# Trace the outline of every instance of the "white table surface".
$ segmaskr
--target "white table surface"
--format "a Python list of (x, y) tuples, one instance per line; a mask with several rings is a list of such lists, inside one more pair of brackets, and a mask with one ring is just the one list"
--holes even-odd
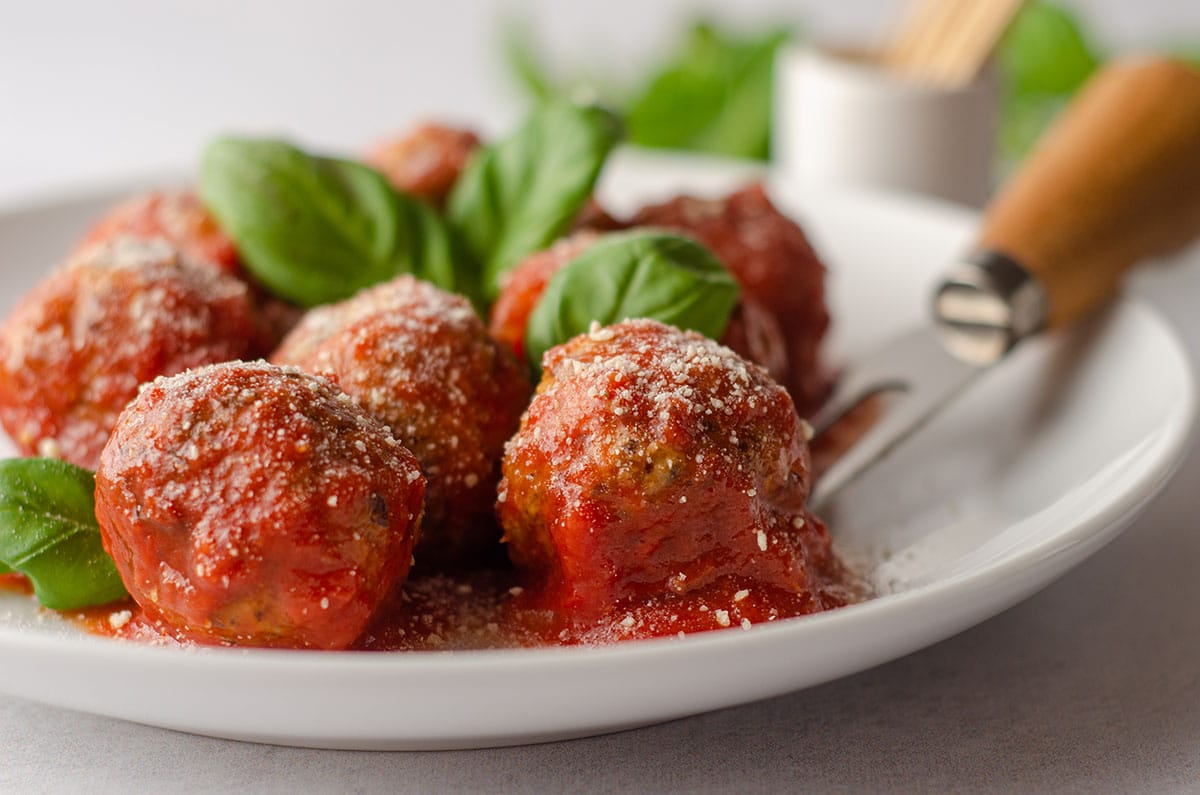
[[(1197, 525), (1200, 451), (1194, 450), (1173, 483), (1121, 537), (1060, 581), (1004, 614), (934, 647), (862, 674), (776, 699), (637, 731), (531, 747), (442, 753), (360, 753), (280, 748), (196, 737), (61, 710), (0, 696), (0, 792), (273, 791), (903, 791), (1200, 791), (1200, 529)], [(212, 2), (176, 5), (122, 0), (101, 4), (0, 2), (0, 205), (83, 181), (184, 163), (211, 132), (231, 125), (303, 131), (307, 139), (350, 147), (424, 112), (500, 122), (514, 115), (490, 42), (496, 4), (444, 0), (411, 24), (412, 9), (365, 2), (331, 5)], [(635, 51), (661, 39), (682, 1), (647, 9), (630, 0), (613, 0), (603, 13), (543, 3), (536, 8), (543, 30), (562, 37), (629, 31), (618, 46)], [(1139, 44), (1169, 36), (1200, 41), (1200, 4), (1092, 2), (1101, 34)], [(1141, 275), (1133, 289), (1159, 307), (1177, 329), (1200, 369), (1200, 256), (1191, 265)], [(895, 3), (831, 4), (763, 1), (738, 11), (758, 19), (790, 6), (832, 33), (872, 31)], [(435, 53), (447, 63), (444, 82), (435, 82), (420, 65)], [(379, 111), (385, 95), (395, 110)]]

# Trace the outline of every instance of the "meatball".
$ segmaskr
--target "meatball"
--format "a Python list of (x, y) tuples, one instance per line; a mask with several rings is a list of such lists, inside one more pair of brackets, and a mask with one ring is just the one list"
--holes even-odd
[(525, 359), (524, 341), (529, 318), (554, 274), (589, 247), (597, 238), (596, 233), (585, 231), (560, 240), (549, 248), (526, 257), (518, 266), (504, 275), (498, 296), (490, 311), (489, 330), (495, 339), (509, 346), (521, 360)]
[[(552, 277), (599, 238), (593, 231), (580, 231), (557, 242), (550, 248), (531, 255), (504, 276), (500, 292), (490, 312), (489, 329), (493, 337), (511, 347), (520, 359), (525, 357), (524, 341), (529, 319)], [(759, 303), (743, 295), (731, 316), (721, 342), (743, 356), (765, 367), (774, 378), (781, 379), (788, 373), (787, 346), (783, 331), (774, 315)]]
[(491, 513), (504, 443), (516, 429), (531, 390), (525, 367), (505, 348), (492, 340), (467, 300), (406, 275), (364, 291), (347, 301), (310, 311), (274, 355), (275, 362), (292, 364), (329, 378), (390, 427), (395, 436), (415, 454), (428, 480), (424, 529), (416, 554), (421, 564), (446, 565), (495, 548), (500, 537)]
[(649, 320), (630, 320), (584, 334), (546, 353), (543, 379), (517, 433), (506, 448), (497, 507), (512, 561), (530, 580), (540, 602), (586, 636), (592, 627), (636, 629), (640, 635), (658, 635), (811, 612), (842, 603), (828, 533), (804, 508), (811, 484), (805, 426), (786, 391), (761, 369), (711, 340)]
[(625, 224), (610, 214), (593, 195), (588, 199), (572, 224), (572, 232), (600, 232), (619, 231), (626, 228)]
[(121, 410), (136, 395), (139, 385), (154, 378), (210, 363), (256, 355), (262, 333), (248, 286), (237, 279), (206, 265), (195, 264), (163, 240), (144, 241), (120, 237), (95, 247), (53, 274), (26, 296), (0, 328), (0, 421), (22, 453), (55, 456), (92, 470)]
[(92, 226), (78, 247), (81, 252), (92, 246), (122, 236), (146, 239), (162, 238), (173, 244), (189, 259), (198, 263), (208, 263), (230, 274), (238, 274), (241, 269), (238, 253), (232, 239), (221, 230), (215, 220), (191, 190), (157, 191), (133, 198), (119, 205)]
[(743, 302), (760, 304), (777, 323), (786, 342), (786, 372), (772, 372), (789, 389), (802, 416), (812, 414), (826, 396), (831, 382), (830, 374), (822, 367), (818, 350), (830, 322), (824, 298), (824, 269), (802, 230), (774, 207), (761, 186), (751, 186), (718, 201), (680, 197), (663, 204), (644, 208), (631, 219), (635, 226), (656, 226), (683, 230), (705, 243), (726, 266), (743, 288)]
[(426, 122), (405, 134), (380, 142), (367, 153), (365, 162), (383, 173), (397, 190), (423, 199), (438, 207), (442, 207), (469, 159), (480, 146), (479, 137), (470, 131)]
[(328, 382), (299, 371), (258, 363), (228, 362), (153, 381), (123, 413), (102, 455), (96, 477), (96, 512), (105, 549), (111, 554), (127, 588), (151, 620), (162, 622), (172, 635), (204, 643), (331, 649), (346, 648), (362, 633), (381, 602), (407, 573), (422, 506), (425, 483), (415, 459), (383, 426)]

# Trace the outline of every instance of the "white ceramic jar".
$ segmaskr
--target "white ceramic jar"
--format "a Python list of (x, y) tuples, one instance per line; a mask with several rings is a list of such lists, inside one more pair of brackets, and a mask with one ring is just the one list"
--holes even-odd
[(988, 70), (972, 84), (960, 89), (946, 89), (928, 85), (884, 70), (864, 59), (821, 49), (797, 46), (783, 49), (777, 61), (773, 130), (773, 158), (782, 172), (806, 183), (851, 183), (930, 194), (966, 205), (981, 206), (992, 191), (999, 89), (993, 72)]

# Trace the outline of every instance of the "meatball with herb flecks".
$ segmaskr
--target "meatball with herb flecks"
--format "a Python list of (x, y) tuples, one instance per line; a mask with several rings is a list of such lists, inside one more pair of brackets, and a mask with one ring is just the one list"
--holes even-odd
[(272, 357), (275, 362), (291, 364), (331, 379), (389, 427), (398, 439), (416, 454), (428, 482), (424, 528), (416, 553), (418, 564), (447, 565), (493, 551), (500, 537), (491, 512), (504, 442), (514, 433), (531, 391), (526, 369), (508, 349), (492, 341), (468, 300), (408, 276), (364, 290), (349, 300), (310, 311)]
[(408, 571), (422, 507), (424, 481), (415, 458), (379, 422), (323, 378), (261, 362), (231, 362), (198, 369), (150, 383), (125, 410), (101, 456), (96, 478), (96, 512), (105, 548), (112, 556), (127, 588), (151, 620), (176, 637), (206, 643), (326, 649), (347, 648), (363, 631), (379, 605)]
[(497, 509), (512, 560), (534, 585), (535, 599), (565, 621), (565, 633), (584, 639), (625, 631), (640, 636), (672, 634), (812, 612), (842, 603), (828, 533), (805, 509), (811, 479), (805, 427), (787, 393), (760, 368), (707, 338), (645, 319), (596, 328), (546, 353), (542, 381), (517, 433), (506, 448)]
[(0, 328), (0, 421), (22, 453), (56, 457), (93, 469), (120, 412), (137, 393), (139, 385), (154, 378), (211, 363), (259, 355), (264, 334), (248, 287), (243, 282), (210, 266), (194, 263), (166, 241), (119, 237), (89, 249), (49, 276), (20, 302)]

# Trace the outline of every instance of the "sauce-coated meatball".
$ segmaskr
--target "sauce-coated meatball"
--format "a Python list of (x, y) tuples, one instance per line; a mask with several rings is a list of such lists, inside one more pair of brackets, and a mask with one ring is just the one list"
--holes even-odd
[(118, 237), (88, 250), (49, 277), (24, 298), (0, 328), (0, 421), (22, 453), (55, 456), (92, 469), (118, 416), (143, 382), (201, 365), (259, 354), (262, 332), (248, 286), (237, 279), (209, 266), (192, 263), (167, 242)]
[(408, 276), (365, 290), (347, 301), (310, 311), (272, 358), (330, 378), (390, 428), (397, 438), (416, 454), (428, 481), (424, 529), (416, 554), (419, 562), (447, 563), (494, 547), (499, 537), (491, 511), (504, 443), (515, 430), (531, 390), (525, 367), (505, 348), (492, 340), (468, 301)]
[[(198, 264), (209, 264), (229, 274), (246, 278), (234, 241), (219, 226), (191, 189), (170, 191), (157, 191), (130, 199), (117, 206), (92, 226), (77, 248), (77, 256), (87, 258), (89, 249), (121, 237), (148, 241), (158, 239), (165, 240), (177, 248), (184, 257)], [(252, 284), (251, 288), (260, 307), (260, 318), (268, 345), (263, 353), (273, 348), (299, 318), (302, 311)]]
[(529, 319), (552, 277), (573, 259), (587, 249), (598, 237), (594, 232), (583, 231), (558, 241), (549, 248), (529, 255), (503, 277), (499, 294), (490, 311), (489, 330), (495, 339), (507, 345), (524, 361), (526, 355), (524, 342)]
[(241, 269), (239, 256), (231, 238), (221, 230), (216, 221), (192, 191), (187, 190), (157, 191), (130, 199), (118, 205), (92, 226), (79, 246), (80, 251), (122, 236), (146, 240), (162, 238), (174, 245), (189, 259), (198, 263), (208, 263), (223, 271), (236, 275)]
[(381, 602), (408, 571), (425, 485), (415, 458), (381, 424), (328, 382), (293, 369), (257, 363), (229, 362), (153, 381), (125, 411), (103, 453), (97, 473), (96, 510), (105, 547), (113, 557), (124, 583), (150, 619), (164, 623), (167, 633), (200, 642), (279, 647), (346, 648), (360, 635)]
[(381, 142), (371, 149), (365, 157), (365, 163), (381, 171), (399, 191), (422, 198), (436, 206), (442, 206), (468, 161), (481, 144), (474, 132), (426, 122), (405, 134)]
[(687, 232), (708, 246), (742, 286), (744, 300), (762, 305), (777, 321), (786, 342), (787, 373), (771, 372), (789, 389), (802, 416), (808, 416), (817, 409), (829, 390), (830, 375), (820, 362), (819, 347), (830, 322), (824, 298), (824, 268), (802, 230), (773, 206), (762, 186), (751, 186), (718, 201), (680, 197), (663, 204), (644, 208), (632, 218), (632, 225), (667, 227)]
[(540, 601), (570, 624), (567, 632), (595, 640), (597, 630), (658, 636), (811, 612), (840, 603), (835, 566), (826, 529), (805, 511), (811, 471), (804, 424), (787, 393), (758, 367), (708, 339), (649, 320), (635, 320), (595, 329), (547, 352), (538, 391), (505, 455), (497, 509), (513, 562), (533, 579)]

